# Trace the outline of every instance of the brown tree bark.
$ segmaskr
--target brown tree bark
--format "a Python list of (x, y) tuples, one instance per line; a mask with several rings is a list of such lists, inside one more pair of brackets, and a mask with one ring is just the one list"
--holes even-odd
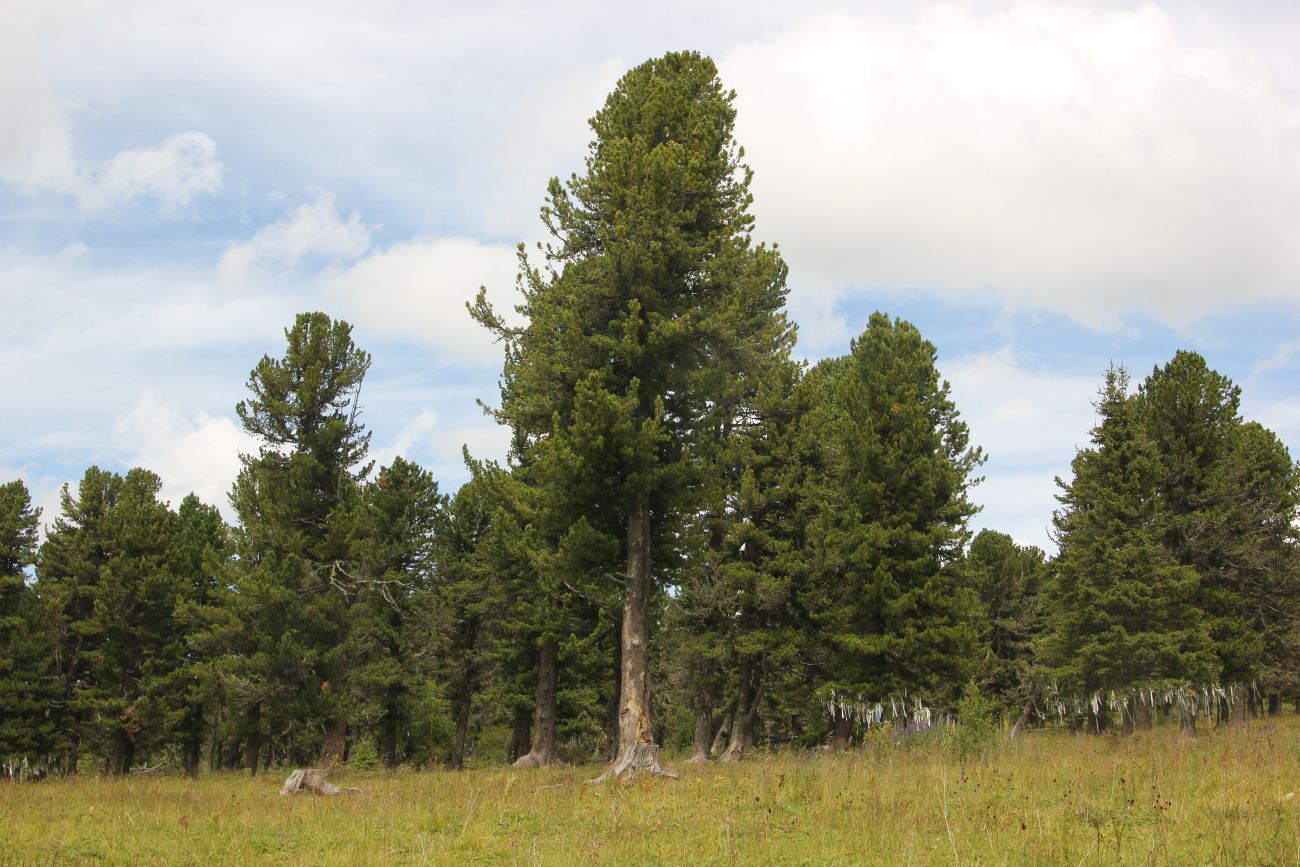
[(249, 770), (251, 777), (256, 775), (261, 746), (262, 735), (260, 730), (261, 712), (260, 704), (253, 706), (249, 714), (250, 721), (252, 725), (244, 745), (244, 768)]
[[(347, 721), (336, 707), (334, 714), (326, 718), (324, 737), (319, 762), (321, 768), (326, 770), (344, 763), (346, 751)], [(346, 664), (342, 664), (334, 681), (323, 685), (336, 695), (346, 695), (350, 673)], [(330, 702), (335, 700), (327, 696)]]
[(457, 704), (455, 716), (455, 727), (449, 762), (449, 769), (458, 770), (463, 768), (467, 750), (469, 715), (470, 717), (470, 697), (466, 689)]
[(740, 657), (738, 669), (739, 690), (727, 749), (720, 761), (729, 762), (740, 760), (753, 746), (753, 728), (757, 713), (761, 690), (760, 664), (754, 656), (746, 654)]
[(692, 745), (692, 753), (685, 763), (692, 764), (704, 763), (708, 761), (711, 742), (712, 720), (712, 709), (707, 706), (697, 709)]
[(650, 583), (651, 516), (648, 503), (643, 498), (634, 503), (629, 513), (627, 541), (627, 572), (625, 580), (621, 646), (619, 732), (617, 753), (609, 769), (595, 781), (601, 781), (611, 778), (631, 778), (643, 773), (660, 776), (677, 777), (675, 773), (663, 767), (658, 758), (659, 747), (653, 741), (650, 718), (650, 687), (648, 659), (648, 610)]
[(556, 656), (557, 648), (556, 642), (552, 639), (544, 642), (540, 648), (538, 666), (538, 683), (536, 692), (532, 725), (533, 737), (531, 749), (513, 764), (519, 768), (532, 768), (552, 764), (555, 760), (557, 668)]
[(848, 749), (851, 744), (853, 729), (853, 721), (851, 717), (843, 716), (836, 714), (832, 719), (829, 744), (832, 751), (839, 752)]
[(731, 730), (733, 717), (733, 711), (728, 711), (724, 716), (721, 724), (717, 730), (716, 734), (709, 749), (710, 756), (719, 756), (726, 749)]
[(1269, 716), (1274, 716), (1278, 714), (1280, 709), (1280, 696), (1275, 693), (1268, 695), (1267, 712)]

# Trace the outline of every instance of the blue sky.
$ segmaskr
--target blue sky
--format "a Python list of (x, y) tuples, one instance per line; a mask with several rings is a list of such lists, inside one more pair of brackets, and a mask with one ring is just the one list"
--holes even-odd
[(18, 3), (8, 4), (0, 47), (0, 382), (8, 406), (0, 439), (0, 479), (23, 478), (52, 521), (59, 488), (93, 463), (120, 470), (139, 464), (158, 471), (173, 502), (191, 490), (222, 507), (245, 440), (232, 412), (256, 359), (282, 351), (282, 330), (300, 310), (320, 309), (355, 323), (355, 340), (375, 357), (361, 400), (380, 462), (398, 453), (429, 466), (449, 491), (464, 479), (460, 448), (497, 458), (507, 440), (475, 404), (495, 397), (500, 356), (462, 307), (482, 283), (501, 307), (512, 303), (515, 243), (538, 240), (546, 180), (580, 170), (590, 135), (585, 123), (627, 67), (672, 48), (709, 52), (738, 96), (737, 136), (753, 169), (757, 239), (778, 243), (790, 265), (790, 306), (804, 359), (842, 353), (875, 308), (912, 320), (935, 345), (958, 406), (988, 456), (977, 522), (1046, 548), (1057, 475), (1065, 475), (1093, 420), (1091, 400), (1112, 359), (1141, 377), (1179, 348), (1195, 349), (1243, 388), (1243, 411), (1300, 446), (1300, 65), (1300, 9), (1289, 3), (792, 4), (788, 3), (535, 4), (321, 3)]

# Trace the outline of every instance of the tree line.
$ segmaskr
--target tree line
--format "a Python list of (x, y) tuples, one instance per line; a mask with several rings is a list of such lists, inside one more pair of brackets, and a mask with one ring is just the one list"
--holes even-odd
[(584, 173), (551, 181), (541, 215), (551, 241), (519, 255), (520, 319), (502, 317), (481, 293), (469, 312), (505, 347), (499, 397), (491, 411), (513, 436), (504, 465), (465, 456), (471, 479), (449, 497), (423, 468), (402, 458), (375, 469), (358, 409), (370, 357), (353, 342), (350, 325), (320, 313), (301, 314), (287, 331), (284, 354), (257, 363), (236, 413), (260, 447), (246, 456), (230, 494), (234, 525), (191, 495), (172, 509), (152, 472), (87, 470), (38, 545), (38, 515), (20, 481), (0, 487), (0, 759), (74, 774), (86, 760), (111, 773), (169, 760), (186, 769), (332, 764), (365, 754), (384, 764), (463, 766), (473, 752), (525, 766), (604, 757), (612, 775), (665, 772), (659, 745), (733, 761), (764, 745), (846, 746), (877, 722), (924, 724), (975, 695), (988, 696), (1021, 726), (1055, 718), (1098, 730), (1115, 718), (1130, 728), (1171, 712), (1187, 727), (1244, 688), (1242, 706), (1300, 697), (1300, 570), (1296, 569), (1297, 467), (1276, 435), (1240, 416), (1237, 386), (1184, 351), (1132, 390), (1126, 370), (1112, 367), (1101, 389), (1090, 445), (1078, 452), (1055, 515), (1056, 558), (988, 530), (971, 539), (972, 491), (983, 459), (936, 368), (936, 348), (910, 323), (876, 312), (847, 354), (806, 367), (791, 358), (796, 330), (785, 314), (787, 269), (776, 247), (753, 242), (749, 169), (733, 136), (734, 100), (709, 59), (688, 51), (650, 60), (626, 74), (595, 117)]

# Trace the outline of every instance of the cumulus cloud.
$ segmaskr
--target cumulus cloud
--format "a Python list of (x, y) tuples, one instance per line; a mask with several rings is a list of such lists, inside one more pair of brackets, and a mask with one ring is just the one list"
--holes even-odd
[(205, 503), (218, 506), (229, 521), (234, 518), (226, 498), (240, 467), (239, 454), (256, 452), (257, 444), (232, 418), (200, 412), (189, 418), (160, 402), (153, 392), (146, 392), (131, 410), (119, 416), (112, 428), (112, 440), (126, 466), (140, 466), (156, 472), (163, 482), (161, 497), (175, 506), (192, 491)]
[(981, 473), (987, 479), (974, 489), (973, 500), (986, 506), (974, 525), (1008, 533), (1019, 542), (1055, 550), (1047, 532), (1053, 510), (1057, 508), (1055, 476), (1068, 477), (1076, 448), (1087, 446), (1094, 417), (1092, 403), (1101, 382), (1101, 372), (1092, 377), (1074, 376), (1038, 367), (1020, 358), (1010, 346), (993, 352), (970, 355), (942, 364), (942, 371), (950, 383), (952, 398), (969, 427), (972, 444), (984, 446), (989, 458)]
[(1294, 296), (1300, 273), (1300, 110), (1256, 57), (1239, 48), (1182, 41), (1164, 11), (1152, 6), (1110, 13), (1060, 5), (1027, 4), (981, 18), (947, 6), (904, 22), (847, 13), (821, 15), (728, 52), (719, 59), (724, 78), (738, 90), (738, 136), (757, 172), (754, 184), (760, 235), (780, 242), (791, 264), (796, 297), (887, 289), (922, 289), (952, 296), (995, 294), (1016, 306), (1061, 311), (1092, 327), (1114, 328), (1133, 311), (1179, 327), (1229, 304)]
[(313, 202), (300, 205), (284, 218), (260, 229), (248, 240), (231, 245), (221, 257), (217, 270), (218, 281), (224, 285), (238, 285), (258, 270), (273, 266), (292, 266), (307, 258), (316, 258), (331, 261), (350, 261), (362, 256), (371, 246), (371, 229), (362, 220), (360, 214), (354, 210), (346, 219), (338, 213), (335, 194), (321, 191)]
[(188, 204), (196, 196), (215, 192), (220, 187), (224, 168), (216, 155), (216, 143), (203, 132), (192, 131), (171, 135), (155, 147), (126, 148), (99, 162), (77, 156), (67, 109), (56, 92), (45, 65), (42, 48), (50, 31), (67, 24), (62, 11), (21, 4), (6, 17), (6, 26), (0, 37), (0, 113), (6, 120), (0, 127), (0, 183), (30, 195), (48, 194), (74, 201), (85, 212), (94, 212), (151, 199), (166, 211)]
[(444, 358), (479, 365), (500, 362), (500, 352), (486, 331), (469, 317), (464, 305), (473, 299), (480, 286), (487, 286), (500, 312), (511, 316), (516, 268), (515, 250), (507, 245), (496, 245), (465, 238), (418, 239), (400, 243), (366, 257), (345, 270), (324, 277), (323, 290), (344, 302), (349, 319), (383, 334), (428, 346)]

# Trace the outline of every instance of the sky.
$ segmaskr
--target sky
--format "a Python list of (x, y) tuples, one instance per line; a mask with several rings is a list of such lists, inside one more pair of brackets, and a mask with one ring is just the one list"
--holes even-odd
[(448, 4), (421, 2), (7, 2), (0, 37), (0, 238), (0, 481), (23, 478), (48, 523), (58, 514), (58, 491), (92, 464), (119, 471), (141, 465), (157, 472), (173, 505), (190, 491), (225, 510), (240, 451), (255, 451), (233, 412), (260, 357), (281, 355), (295, 313), (318, 309), (354, 323), (354, 340), (374, 358), (360, 401), (380, 465), (399, 454), (427, 466), (449, 493), (466, 479), (460, 451), (502, 459), (508, 439), (478, 404), (495, 401), (502, 354), (463, 309), (481, 284), (499, 308), (514, 304), (515, 245), (542, 239), (539, 211), (549, 178), (582, 171), (593, 116), (626, 69), (668, 50), (694, 49), (713, 56), (738, 108), (736, 135), (754, 172), (755, 239), (778, 244), (789, 266), (789, 307), (802, 360), (843, 354), (875, 309), (912, 321), (930, 341), (974, 442), (987, 452), (973, 528), (993, 528), (1050, 551), (1056, 485), (1094, 424), (1093, 399), (1111, 362), (1126, 364), (1138, 381), (1180, 349), (1195, 350), (1242, 388), (1242, 412), (1300, 448), (1300, 54), (1300, 5), (1288, 2), (1042, 3), (593, 2)]

